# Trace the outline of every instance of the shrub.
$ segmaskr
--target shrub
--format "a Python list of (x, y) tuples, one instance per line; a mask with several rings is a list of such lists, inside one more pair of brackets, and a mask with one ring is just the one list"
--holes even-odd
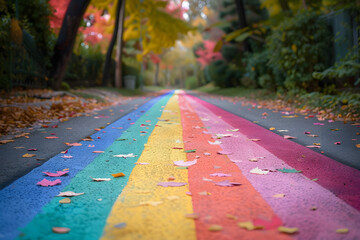
[(269, 51), (269, 63), (280, 70), (285, 76), (284, 86), (288, 90), (295, 88), (304, 89), (308, 91), (318, 90), (318, 80), (312, 78), (313, 71), (323, 71), (328, 65), (330, 57), (329, 49), (331, 48), (331, 36), (330, 31), (325, 21), (318, 16), (315, 12), (307, 11), (298, 13), (295, 17), (286, 19), (272, 33), (267, 39), (267, 47)]

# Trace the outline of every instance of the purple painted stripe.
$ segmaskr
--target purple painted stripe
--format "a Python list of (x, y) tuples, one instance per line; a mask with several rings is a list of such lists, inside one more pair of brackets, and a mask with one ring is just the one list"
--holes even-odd
[[(310, 179), (318, 178), (320, 180), (317, 183), (329, 190), (339, 198), (341, 199), (358, 210), (360, 210), (360, 171), (345, 165), (294, 142), (287, 140), (285, 142), (284, 138), (270, 131), (264, 131), (264, 128), (204, 101), (200, 99), (191, 96), (190, 98), (192, 98), (206, 107), (216, 115), (223, 117), (221, 118), (234, 128), (240, 129), (240, 132), (247, 136), (250, 139), (261, 139), (261, 141), (255, 142), (279, 158), (282, 159), (293, 168), (302, 170), (304, 175)], [(303, 154), (305, 158), (302, 157)]]
[[(350, 232), (346, 235), (346, 239), (356, 239), (360, 238), (360, 231), (357, 226), (360, 221), (360, 212), (355, 209), (340, 199), (327, 189), (301, 174), (297, 173), (291, 173), (271, 172), (267, 175), (259, 175), (251, 174), (250, 170), (256, 167), (262, 169), (292, 168), (281, 159), (260, 145), (249, 140), (248, 137), (240, 132), (234, 132), (234, 137), (221, 138), (221, 148), (226, 151), (234, 153), (228, 156), (230, 160), (242, 161), (236, 164), (251, 183), (274, 210), (277, 215), (281, 217), (285, 225), (291, 227), (298, 227), (300, 231), (296, 238), (301, 239), (338, 239), (342, 237), (334, 231), (340, 228), (349, 228)], [(228, 124), (224, 115), (220, 118), (212, 112), (216, 107), (212, 105), (206, 107), (196, 104), (192, 104), (196, 109), (197, 114), (204, 119), (209, 119), (209, 121), (203, 121), (205, 126), (211, 127), (209, 131), (212, 132), (215, 128), (217, 133), (229, 133), (226, 129), (233, 129), (234, 127)], [(303, 166), (308, 161), (314, 161), (306, 155), (306, 158), (297, 158)], [(298, 149), (293, 149), (293, 152), (289, 153), (288, 157), (298, 156)], [(256, 157), (266, 157), (256, 162), (250, 162), (248, 159)], [(280, 193), (285, 194), (285, 198), (276, 198), (272, 196)], [(236, 116), (231, 120), (236, 121), (243, 120)], [(198, 102), (198, 99), (187, 99), (193, 103)], [(283, 143), (277, 146), (283, 146), (288, 140), (282, 139)], [(316, 211), (309, 210), (314, 206), (318, 207)], [(247, 128), (247, 123), (243, 122), (242, 128)], [(359, 177), (359, 172), (352, 177)], [(353, 194), (359, 194), (359, 189)], [(268, 132), (262, 128), (261, 132)], [(258, 136), (263, 136), (260, 131)]]

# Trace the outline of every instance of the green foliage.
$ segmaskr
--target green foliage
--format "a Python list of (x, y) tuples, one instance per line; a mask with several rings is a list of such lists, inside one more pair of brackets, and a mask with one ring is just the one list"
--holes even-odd
[(193, 89), (197, 88), (197, 80), (195, 76), (190, 76), (188, 77), (187, 77), (185, 81), (185, 85), (186, 89)]
[(62, 81), (61, 85), (61, 89), (66, 90), (64, 91), (69, 91), (71, 88), (69, 84), (67, 82), (63, 81)]
[(269, 63), (280, 70), (285, 76), (284, 86), (288, 90), (300, 88), (309, 91), (313, 91), (318, 90), (318, 81), (312, 78), (313, 71), (322, 71), (328, 66), (329, 54), (329, 49), (331, 49), (331, 36), (327, 24), (314, 12), (308, 11), (298, 13), (295, 17), (285, 19), (279, 26), (267, 39), (267, 48), (271, 54), (269, 57)]
[(66, 72), (64, 80), (72, 86), (93, 86), (100, 85), (103, 67), (104, 60), (104, 56), (101, 52), (100, 46), (89, 48), (81, 47), (78, 54), (73, 53)]
[[(47, 68), (50, 67), (50, 57), (51, 59), (54, 43), (55, 45), (56, 38), (54, 34), (51, 30), (49, 23), (49, 17), (52, 13), (49, 5), (47, 0), (34, 0), (30, 1), (26, 0), (18, 0), (18, 8), (20, 27), (28, 33), (33, 37), (35, 41), (36, 47), (43, 57), (44, 63)], [(6, 1), (7, 7), (8, 12), (12, 18), (16, 18), (16, 7), (15, 0)]]
[(11, 20), (9, 15), (8, 15), (1, 17), (0, 24), (0, 63), (1, 61), (0, 68), (0, 89), (3, 89), (8, 91), (11, 89), (10, 72), (9, 62), (10, 56), (10, 22)]
[(224, 59), (229, 62), (235, 61), (239, 61), (237, 60), (240, 59), (240, 52), (239, 48), (235, 45), (224, 45), (221, 49), (221, 53)]
[(216, 86), (224, 88), (227, 87), (232, 87), (240, 85), (240, 80), (243, 73), (243, 72), (236, 68), (234, 68), (227, 64), (225, 61), (221, 60), (217, 60), (206, 66), (204, 70), (205, 78), (207, 82), (214, 82)]
[[(360, 64), (358, 61), (360, 50), (358, 45), (357, 49), (353, 49), (347, 54), (345, 58), (336, 63), (332, 66), (328, 68), (321, 72), (314, 72), (312, 76), (313, 76), (313, 78), (321, 80), (326, 79), (342, 79), (344, 84), (344, 82), (348, 82), (343, 80), (346, 78), (355, 78), (360, 72)], [(358, 85), (360, 83), (360, 79), (357, 79), (354, 84), (354, 85)]]

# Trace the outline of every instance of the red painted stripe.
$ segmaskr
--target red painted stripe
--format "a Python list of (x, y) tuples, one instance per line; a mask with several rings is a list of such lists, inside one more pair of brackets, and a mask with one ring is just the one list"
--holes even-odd
[[(360, 210), (360, 171), (340, 163), (292, 141), (284, 141), (284, 138), (270, 131), (266, 130), (262, 127), (213, 105), (195, 97), (189, 96), (210, 110), (215, 114), (222, 117), (222, 119), (235, 128), (240, 129), (240, 132), (248, 136), (249, 139), (261, 139), (261, 141), (255, 142), (279, 158), (284, 160), (287, 164), (296, 169), (303, 171), (303, 175), (311, 179), (318, 178), (317, 183), (335, 194), (339, 198), (358, 210)], [(306, 155), (307, 162), (297, 160), (302, 159), (302, 155)]]
[[(202, 122), (194, 112), (191, 105), (185, 100), (183, 96), (180, 96), (181, 115), (183, 127), (183, 139), (185, 143), (185, 149), (196, 149), (196, 153), (187, 153), (188, 160), (192, 160), (199, 156), (197, 164), (188, 168), (189, 184), (189, 188), (192, 194), (193, 208), (195, 213), (199, 214), (200, 218), (195, 221), (198, 240), (221, 239), (288, 239), (291, 237), (278, 233), (276, 229), (256, 231), (248, 231), (237, 226), (238, 222), (250, 221), (257, 218), (266, 219), (271, 219), (277, 217), (271, 208), (261, 196), (244, 176), (236, 165), (230, 161), (226, 155), (220, 155), (216, 153), (222, 149), (216, 145), (210, 145), (207, 141), (213, 141), (209, 135), (201, 133), (204, 131)], [(241, 183), (241, 186), (227, 187), (216, 186), (214, 182), (204, 181), (204, 178), (211, 179), (216, 182), (224, 180)], [(212, 232), (207, 229), (213, 224), (217, 224), (222, 226), (223, 230), (219, 232)], [(211, 177), (210, 174), (218, 172), (232, 174), (232, 177)], [(239, 218), (234, 220), (227, 217), (228, 213)], [(200, 195), (199, 192), (208, 192), (212, 195)], [(203, 152), (208, 152), (212, 156), (205, 156)]]

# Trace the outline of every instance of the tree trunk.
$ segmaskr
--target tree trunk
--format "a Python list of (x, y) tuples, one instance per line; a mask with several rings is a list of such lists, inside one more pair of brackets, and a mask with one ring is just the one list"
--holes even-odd
[(126, 0), (122, 0), (120, 13), (119, 20), (119, 27), (117, 39), (117, 43), (116, 60), (115, 79), (115, 87), (118, 88), (122, 88), (122, 50), (123, 44), (122, 46), (123, 32), (124, 28), (123, 27), (125, 12), (125, 4)]
[(154, 81), (154, 85), (157, 86), (159, 85), (158, 79), (159, 73), (159, 67), (160, 63), (156, 63), (155, 66), (155, 70)]
[(104, 67), (102, 82), (103, 87), (108, 85), (108, 81), (111, 64), (111, 57), (116, 40), (119, 26), (120, 11), (122, 3), (122, 0), (118, 0), (116, 8), (116, 14), (115, 25), (112, 37), (108, 48), (105, 62)]
[(64, 77), (67, 65), (71, 57), (78, 29), (83, 16), (91, 0), (71, 0), (68, 6), (60, 31), (59, 36), (55, 45), (54, 50), (54, 54), (51, 60), (52, 64), (52, 69), (50, 74), (50, 78), (53, 79), (53, 88), (57, 90), (61, 88), (61, 83)]
[[(245, 9), (244, 5), (243, 0), (235, 0), (237, 12), (239, 20), (239, 25), (240, 29), (247, 27), (247, 23), (246, 18)], [(244, 50), (248, 52), (251, 52), (251, 48), (249, 43), (247, 39), (243, 42), (244, 46)]]
[(307, 7), (306, 0), (302, 0), (302, 4), (304, 9), (307, 10)]

